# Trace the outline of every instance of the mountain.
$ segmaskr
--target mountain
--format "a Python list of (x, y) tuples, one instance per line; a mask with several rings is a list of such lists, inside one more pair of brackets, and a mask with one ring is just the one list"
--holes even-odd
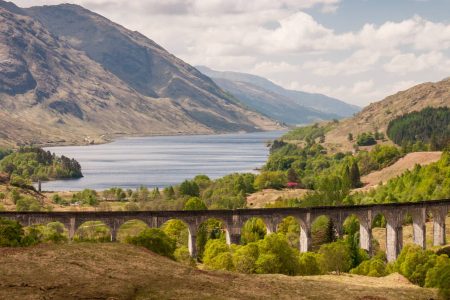
[(353, 117), (342, 121), (332, 130), (326, 134), (325, 142), (332, 148), (344, 150), (351, 150), (354, 142), (347, 141), (348, 134), (352, 133), (354, 137), (364, 132), (373, 132), (377, 131), (386, 133), (387, 127), (390, 121), (404, 114), (415, 111), (419, 111), (427, 107), (450, 107), (450, 77), (441, 81), (434, 83), (429, 82), (417, 85), (406, 90), (387, 97), (381, 101), (373, 103), (366, 107), (359, 113)]
[(352, 115), (360, 110), (358, 106), (351, 105), (339, 100), (323, 95), (285, 89), (262, 77), (244, 73), (215, 71), (209, 68), (202, 66), (196, 66), (200, 71), (213, 79), (221, 88), (234, 96), (247, 106), (271, 117), (289, 124), (305, 124), (320, 120), (330, 120), (330, 119), (347, 117)]
[(79, 6), (69, 4), (22, 9), (9, 2), (0, 1), (0, 144), (41, 143), (78, 144), (87, 139), (106, 140), (117, 135), (183, 134), (265, 130), (281, 128), (274, 121), (246, 108), (224, 92), (209, 78), (190, 65), (177, 58), (149, 39), (139, 33), (131, 31)]

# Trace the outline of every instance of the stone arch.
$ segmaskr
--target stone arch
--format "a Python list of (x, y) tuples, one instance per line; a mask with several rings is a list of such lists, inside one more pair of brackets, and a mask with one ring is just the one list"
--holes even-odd
[(121, 242), (125, 241), (128, 236), (135, 236), (142, 232), (144, 230), (148, 228), (148, 223), (142, 220), (142, 219), (137, 218), (135, 219), (132, 218), (124, 220), (123, 221), (117, 228), (117, 233), (116, 238), (111, 240), (116, 240)]
[[(207, 241), (211, 239), (219, 239), (224, 238), (228, 243), (229, 236), (229, 232), (228, 228), (229, 224), (222, 218), (214, 216), (204, 216), (198, 220), (194, 223), (188, 223), (189, 230), (191, 234), (190, 242), (189, 246), (191, 254), (194, 257), (201, 258)], [(193, 233), (195, 230), (195, 236)]]
[(336, 231), (333, 222), (333, 218), (329, 214), (325, 213), (319, 213), (314, 215), (311, 219), (310, 227), (311, 237), (311, 241), (310, 250), (316, 250), (323, 244), (331, 242), (336, 239)]
[(298, 217), (292, 215), (288, 215), (283, 217), (280, 221), (277, 226), (277, 232), (281, 232), (286, 235), (286, 237), (291, 247), (295, 248), (300, 249), (300, 241), (301, 229), (302, 227)]
[(256, 216), (252, 216), (244, 220), (241, 229), (241, 238), (239, 242), (243, 244), (246, 244), (251, 242), (255, 242), (259, 240), (264, 238), (266, 235), (271, 233), (267, 226), (265, 219), (262, 217)]
[(111, 225), (103, 220), (99, 219), (98, 220), (92, 219), (94, 220), (80, 220), (74, 234), (74, 239), (83, 241), (87, 241), (104, 242), (113, 240), (112, 236), (112, 232)]

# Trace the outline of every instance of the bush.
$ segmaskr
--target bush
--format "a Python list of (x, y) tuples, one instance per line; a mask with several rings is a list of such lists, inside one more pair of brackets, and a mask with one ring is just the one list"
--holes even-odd
[(211, 268), (215, 268), (217, 263), (218, 263), (215, 259), (219, 254), (224, 253), (229, 253), (230, 249), (226, 243), (226, 242), (220, 239), (211, 239), (213, 240), (208, 240), (207, 244), (206, 242), (204, 253), (203, 256), (203, 261), (207, 266)]
[(263, 239), (266, 234), (266, 228), (265, 224), (262, 219), (258, 218), (251, 218), (246, 222), (242, 228), (241, 233), (241, 241), (244, 245), (249, 243), (259, 241), (257, 240)]
[(4, 200), (6, 197), (5, 193), (1, 192), (0, 193), (0, 200)]
[(175, 259), (174, 254), (176, 247), (176, 241), (172, 239), (167, 235), (161, 229), (155, 228), (150, 228), (144, 230), (138, 235), (134, 237), (128, 237), (127, 242), (131, 244), (144, 247), (156, 253), (170, 258)]
[(110, 229), (106, 225), (99, 221), (87, 221), (80, 226), (77, 231), (74, 237), (74, 241), (93, 242), (107, 242), (111, 240)]
[(197, 197), (192, 197), (185, 203), (184, 208), (184, 210), (207, 210), (206, 204), (199, 198)]
[(372, 258), (372, 259), (364, 261), (359, 265), (355, 268), (351, 269), (350, 273), (355, 274), (374, 277), (381, 277), (387, 275), (386, 264), (382, 259), (376, 257)]
[[(264, 239), (259, 241), (258, 243), (260, 255), (256, 263), (257, 272), (261, 273), (264, 271), (268, 273), (279, 273), (289, 275), (296, 275), (299, 270), (298, 251), (290, 247), (286, 238), (283, 234), (274, 233), (272, 234), (266, 235)], [(271, 257), (274, 259), (272, 263), (266, 260), (270, 259)]]
[(190, 255), (188, 247), (184, 246), (181, 246), (174, 251), (174, 254), (175, 260), (183, 264), (190, 266), (194, 266), (196, 265), (195, 261)]
[(195, 197), (199, 197), (200, 195), (200, 193), (199, 186), (193, 181), (184, 180), (186, 181), (182, 182), (179, 188), (179, 192), (181, 195)]
[(265, 171), (256, 177), (254, 184), (256, 189), (259, 190), (271, 188), (274, 189), (280, 189), (286, 186), (287, 182), (287, 177), (285, 173), (280, 171)]
[(3, 247), (14, 247), (19, 246), (21, 245), (22, 237), (24, 234), (23, 228), (22, 228), (21, 224), (16, 221), (0, 218), (0, 246)]
[(16, 203), (16, 210), (19, 211), (40, 211), (41, 209), (41, 205), (39, 201), (34, 198), (30, 196), (23, 196), (25, 197), (21, 197)]
[(370, 132), (366, 133), (363, 133), (357, 136), (357, 145), (360, 146), (367, 146), (374, 145), (377, 143), (375, 138), (373, 134)]
[(88, 189), (84, 189), (83, 191), (73, 194), (72, 199), (73, 203), (77, 202), (93, 206), (98, 205), (99, 201), (98, 200), (98, 195), (96, 191), (94, 190)]
[(304, 253), (299, 254), (299, 275), (319, 275), (323, 273), (321, 265), (322, 267), (323, 261), (322, 263), (323, 258), (321, 254), (319, 254), (312, 252), (308, 252)]
[(400, 254), (395, 262), (393, 266), (393, 270), (405, 276), (411, 282), (420, 286), (424, 286), (427, 273), (427, 271), (435, 266), (437, 255), (433, 252), (429, 250), (423, 250), (420, 246), (416, 245), (412, 245), (408, 244), (402, 250)]
[(246, 245), (239, 247), (233, 254), (233, 263), (236, 271), (242, 273), (251, 274), (256, 272), (256, 262), (258, 258), (259, 254), (259, 249), (257, 243), (250, 243)]
[(210, 260), (207, 265), (210, 268), (216, 270), (233, 270), (234, 268), (232, 256), (233, 255), (229, 252), (221, 252)]
[(323, 268), (325, 271), (332, 272), (332, 271), (337, 272), (338, 275), (341, 272), (347, 272), (350, 270), (352, 263), (350, 250), (347, 244), (343, 241), (338, 241), (331, 243), (322, 245), (319, 250), (319, 253), (323, 255)]

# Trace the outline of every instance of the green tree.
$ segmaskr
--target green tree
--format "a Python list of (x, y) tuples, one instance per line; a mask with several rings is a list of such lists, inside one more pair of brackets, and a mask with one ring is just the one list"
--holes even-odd
[(20, 223), (16, 221), (0, 218), (0, 247), (13, 247), (20, 246), (21, 244), (22, 237), (24, 233), (23, 229)]
[[(298, 251), (290, 247), (285, 236), (281, 234), (274, 233), (266, 235), (264, 239), (259, 241), (258, 244), (260, 252), (260, 255), (256, 263), (257, 272), (262, 274), (264, 270), (268, 273), (280, 273), (288, 275), (296, 275), (299, 270)], [(267, 260), (273, 259), (272, 263)]]
[(292, 168), (289, 168), (287, 176), (287, 180), (290, 182), (293, 182), (298, 183), (298, 175), (294, 168), (290, 167)]
[(158, 254), (174, 259), (174, 252), (176, 248), (176, 240), (172, 239), (160, 229), (156, 228), (150, 228), (146, 229), (136, 236), (127, 238), (127, 242), (138, 246), (142, 246)]
[(184, 210), (207, 210), (207, 206), (206, 205), (200, 198), (196, 197), (192, 197), (185, 203), (184, 208)]
[(360, 177), (360, 173), (358, 165), (356, 162), (353, 162), (350, 171), (350, 177), (351, 187), (353, 188), (357, 188), (362, 186), (361, 180)]
[(179, 191), (181, 195), (195, 197), (199, 197), (200, 195), (200, 191), (199, 186), (195, 182), (187, 180), (186, 180), (182, 182), (179, 188)]
[(266, 234), (266, 228), (265, 224), (262, 219), (258, 218), (251, 218), (246, 222), (242, 228), (241, 233), (241, 241), (244, 245), (250, 243), (255, 242), (261, 239), (263, 239)]
[(317, 253), (311, 252), (307, 252), (305, 253), (301, 253), (299, 256), (299, 275), (304, 275), (302, 276), (311, 275), (319, 275), (323, 273), (321, 268), (322, 262), (322, 255)]
[(203, 258), (203, 262), (209, 267), (213, 269), (221, 269), (224, 267), (223, 263), (225, 263), (229, 268), (228, 261), (229, 263), (228, 256), (222, 256), (219, 258), (217, 257), (221, 254), (230, 254), (231, 256), (230, 249), (224, 240), (216, 239), (211, 239), (206, 243)]
[(259, 249), (257, 243), (250, 243), (246, 245), (239, 247), (233, 254), (233, 264), (237, 272), (248, 274), (256, 273), (256, 262), (259, 256)]
[(338, 276), (342, 272), (346, 272), (350, 270), (352, 264), (350, 251), (347, 244), (343, 241), (339, 241), (328, 244), (325, 244), (320, 247), (319, 253), (323, 255), (323, 269), (329, 272), (337, 272)]

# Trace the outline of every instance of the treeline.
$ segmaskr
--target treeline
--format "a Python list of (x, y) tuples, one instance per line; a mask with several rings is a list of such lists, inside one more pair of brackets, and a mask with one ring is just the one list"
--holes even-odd
[(398, 145), (402, 145), (404, 147), (411, 147), (416, 144), (421, 144), (421, 148), (425, 149), (428, 148), (431, 150), (442, 150), (450, 145), (450, 108), (446, 107), (434, 108), (428, 107), (418, 112), (414, 112), (406, 114), (391, 121), (388, 126), (387, 133), (388, 137)]
[(43, 149), (34, 147), (21, 147), (18, 151), (10, 153), (0, 160), (0, 171), (10, 174), (12, 179), (16, 176), (18, 176), (24, 179), (33, 181), (42, 180), (59, 179), (78, 178), (82, 177), (81, 166), (75, 159), (71, 159), (64, 156), (57, 156), (49, 151), (44, 151)]

